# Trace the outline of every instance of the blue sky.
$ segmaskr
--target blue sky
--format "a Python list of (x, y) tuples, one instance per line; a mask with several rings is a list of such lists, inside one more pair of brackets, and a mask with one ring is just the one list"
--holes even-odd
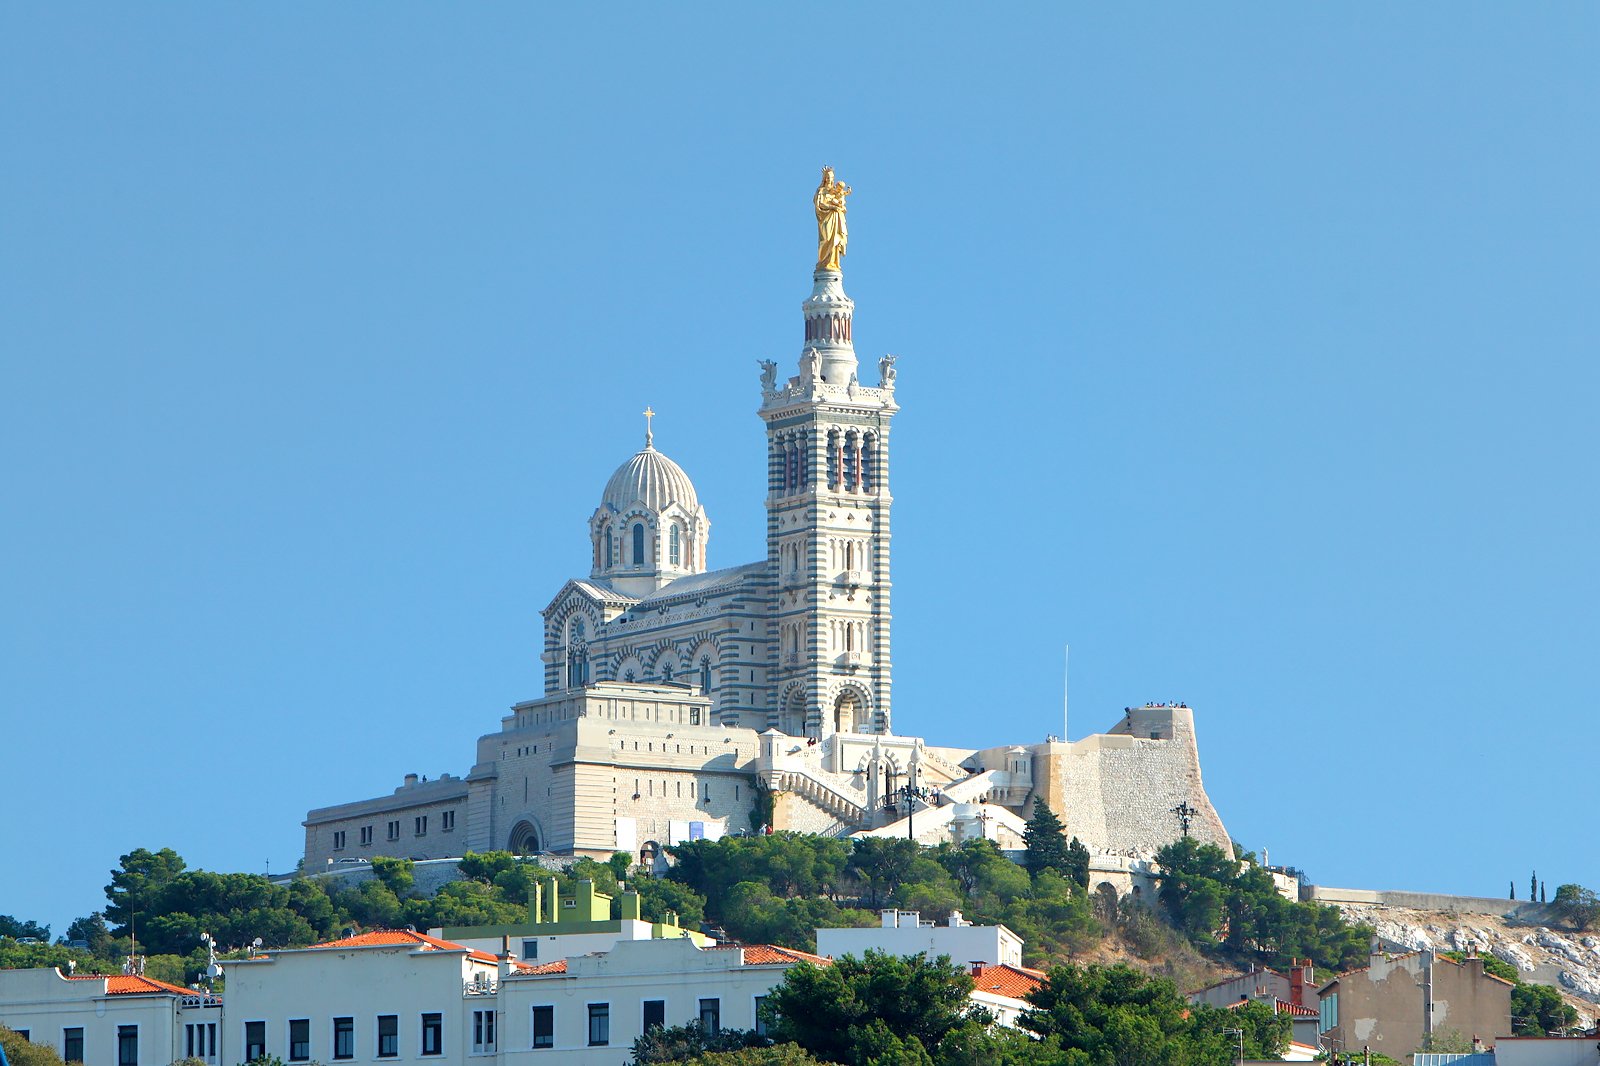
[(638, 446), (646, 403), (658, 411), (656, 443), (690, 472), (713, 519), (712, 566), (759, 558), (763, 525), (758, 358), (794, 366), (814, 244), (809, 198), (823, 162), (854, 187), (846, 274), (862, 361), (901, 356), (894, 459), (896, 726), (939, 743), (978, 746), (1040, 739), (1061, 729), (1061, 646), (1072, 643), (1072, 736), (1110, 727), (1129, 703), (1179, 698), (1196, 707), (1208, 790), (1236, 838), (1329, 884), (1500, 894), (1529, 875), (1600, 886), (1600, 854), (1591, 844), (1594, 652), (1600, 634), (1594, 434), (1599, 343), (1600, 12), (1590, 4), (1090, 7), (818, 6), (10, 5), (0, 12), (0, 444), (7, 458), (0, 551), (0, 701), (8, 815), (0, 821), (0, 910), (63, 925), (101, 904), (107, 870), (130, 848), (170, 846), (209, 869), (287, 870), (298, 856), (306, 808), (386, 792), (406, 773), (466, 772), (475, 737), (540, 688), (538, 609), (589, 562), (585, 523), (610, 472)]

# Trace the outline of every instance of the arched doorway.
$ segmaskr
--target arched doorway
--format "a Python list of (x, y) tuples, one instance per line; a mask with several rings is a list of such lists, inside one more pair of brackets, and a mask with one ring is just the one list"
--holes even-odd
[(798, 688), (791, 691), (784, 703), (780, 715), (778, 726), (780, 731), (791, 736), (803, 736), (807, 719), (804, 692)]
[(858, 733), (862, 717), (862, 702), (858, 694), (852, 689), (844, 689), (836, 699), (834, 707), (834, 723), (836, 731), (840, 733)]
[(508, 850), (517, 855), (535, 855), (543, 851), (541, 836), (536, 828), (529, 820), (518, 821), (511, 833), (508, 842)]
[(1102, 881), (1096, 887), (1094, 895), (1094, 906), (1099, 917), (1104, 921), (1110, 921), (1116, 917), (1118, 906), (1118, 895), (1114, 886), (1110, 882)]

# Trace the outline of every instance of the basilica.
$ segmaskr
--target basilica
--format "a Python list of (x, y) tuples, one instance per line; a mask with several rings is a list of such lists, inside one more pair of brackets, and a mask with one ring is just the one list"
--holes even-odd
[(843, 287), (847, 187), (826, 170), (815, 197), (819, 250), (810, 293), (801, 304), (802, 343), (793, 375), (761, 361), (759, 413), (766, 437), (766, 549), (764, 558), (711, 570), (710, 519), (687, 472), (655, 446), (647, 409), (643, 446), (610, 475), (588, 520), (590, 572), (564, 581), (542, 612), (543, 696), (516, 704), (479, 740), (469, 772), (427, 780), (411, 773), (392, 794), (311, 810), (306, 819), (305, 868), (382, 855), (433, 859), (489, 850), (604, 855), (621, 850), (648, 860), (678, 840), (778, 829), (837, 834), (908, 832), (927, 843), (982, 835), (1015, 849), (1032, 803), (1044, 798), (1111, 871), (1186, 832), (1228, 846), (1226, 830), (1203, 790), (1191, 710), (1167, 704), (1128, 708), (1113, 729), (1073, 742), (1055, 738), (978, 750), (941, 747), (895, 730), (892, 716), (891, 427), (896, 411), (896, 357), (883, 355), (863, 378), (853, 339), (853, 303)]

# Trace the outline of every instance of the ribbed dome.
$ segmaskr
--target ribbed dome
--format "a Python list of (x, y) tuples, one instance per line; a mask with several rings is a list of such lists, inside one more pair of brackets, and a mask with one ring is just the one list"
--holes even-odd
[(658, 514), (674, 502), (692, 515), (699, 509), (697, 494), (687, 474), (673, 461), (648, 445), (618, 468), (607, 483), (602, 499), (602, 507), (609, 506), (620, 513), (639, 503)]

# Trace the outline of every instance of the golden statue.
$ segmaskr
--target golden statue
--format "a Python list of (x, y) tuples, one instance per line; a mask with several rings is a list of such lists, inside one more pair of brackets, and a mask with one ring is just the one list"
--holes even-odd
[(818, 259), (816, 269), (839, 271), (841, 258), (846, 254), (848, 239), (846, 220), (846, 198), (852, 191), (848, 185), (835, 181), (833, 168), (824, 165), (822, 169), (822, 179), (814, 198), (818, 229)]

